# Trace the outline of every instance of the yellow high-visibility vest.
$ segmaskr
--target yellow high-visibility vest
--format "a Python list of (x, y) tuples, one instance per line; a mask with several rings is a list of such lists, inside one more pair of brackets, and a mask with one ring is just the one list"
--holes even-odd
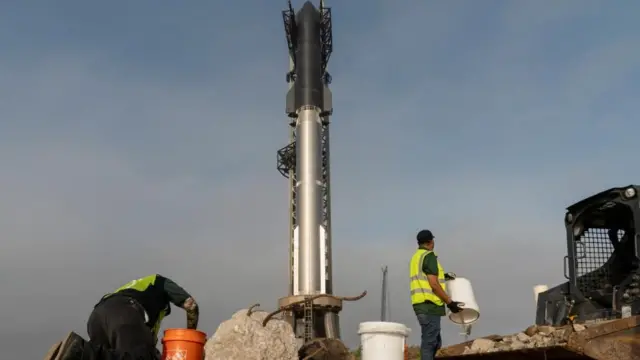
[(166, 303), (158, 302), (154, 299), (161, 298), (158, 294), (159, 289), (154, 286), (156, 286), (157, 274), (133, 280), (119, 288), (113, 293), (108, 294), (103, 297), (103, 299), (117, 293), (126, 293), (131, 296), (133, 290), (137, 296), (132, 296), (143, 306), (149, 306), (149, 304), (153, 304), (156, 306), (151, 310), (144, 309), (145, 313), (146, 323), (151, 329), (152, 335), (156, 342), (159, 330), (162, 322), (165, 316), (171, 314), (171, 309), (169, 303), (165, 301)]
[[(444, 303), (433, 291), (428, 281), (427, 276), (422, 270), (423, 263), (426, 256), (433, 252), (420, 248), (414, 253), (410, 263), (410, 282), (411, 298), (412, 304), (418, 304), (426, 301), (430, 301), (437, 305), (443, 305)], [(438, 280), (442, 288), (446, 291), (445, 274), (440, 262), (438, 260)]]

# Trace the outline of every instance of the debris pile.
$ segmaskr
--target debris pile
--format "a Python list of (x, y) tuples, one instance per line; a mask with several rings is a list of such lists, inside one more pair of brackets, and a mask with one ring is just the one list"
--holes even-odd
[(262, 311), (253, 312), (249, 309), (244, 309), (237, 312), (228, 320), (220, 324), (216, 332), (205, 344), (205, 360), (298, 360), (298, 346), (292, 327), (284, 321), (279, 319), (271, 319), (264, 328), (262, 323), (268, 313)]
[(528, 348), (535, 348), (566, 344), (570, 334), (574, 332), (579, 332), (585, 330), (585, 326), (577, 324), (555, 328), (551, 326), (538, 326), (534, 325), (519, 333), (498, 338), (494, 340), (487, 338), (482, 338), (474, 340), (471, 344), (465, 348), (464, 354), (471, 354), (503, 351), (516, 350)]

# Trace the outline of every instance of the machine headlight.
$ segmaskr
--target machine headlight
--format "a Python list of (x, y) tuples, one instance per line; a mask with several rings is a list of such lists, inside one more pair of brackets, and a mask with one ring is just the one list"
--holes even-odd
[(624, 192), (624, 197), (628, 199), (633, 198), (635, 195), (636, 197), (636, 192), (635, 188), (631, 187), (628, 187)]
[(582, 233), (583, 228), (582, 225), (578, 224), (577, 225), (573, 227), (573, 236), (575, 237), (579, 237)]
[(567, 213), (565, 217), (565, 219), (567, 223), (571, 223), (573, 220), (573, 215), (571, 213)]

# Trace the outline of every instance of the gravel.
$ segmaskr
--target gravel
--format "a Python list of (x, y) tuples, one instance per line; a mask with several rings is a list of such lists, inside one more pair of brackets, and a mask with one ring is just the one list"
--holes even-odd
[(546, 347), (565, 344), (569, 334), (573, 331), (579, 332), (585, 330), (585, 326), (576, 324), (572, 328), (567, 326), (555, 328), (550, 326), (531, 326), (524, 331), (516, 334), (510, 335), (494, 340), (483, 338), (474, 340), (471, 345), (465, 348), (464, 354), (469, 354), (484, 353), (502, 351), (516, 350), (528, 348), (535, 348)]

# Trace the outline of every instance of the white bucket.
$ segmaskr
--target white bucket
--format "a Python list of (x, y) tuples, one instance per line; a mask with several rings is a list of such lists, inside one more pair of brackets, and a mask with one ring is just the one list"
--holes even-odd
[(404, 360), (404, 351), (406, 340), (412, 330), (400, 323), (388, 322), (364, 322), (359, 325), (358, 333), (361, 338), (362, 353), (361, 360)]
[(456, 313), (452, 313), (448, 310), (448, 317), (453, 322), (460, 325), (469, 325), (475, 323), (478, 319), (480, 315), (478, 304), (477, 304), (470, 281), (465, 278), (458, 277), (453, 280), (446, 281), (447, 292), (453, 301), (464, 303), (462, 312)]
[(548, 286), (546, 285), (537, 285), (533, 287), (534, 297), (535, 304), (537, 305), (538, 299), (539, 294), (548, 290)]

